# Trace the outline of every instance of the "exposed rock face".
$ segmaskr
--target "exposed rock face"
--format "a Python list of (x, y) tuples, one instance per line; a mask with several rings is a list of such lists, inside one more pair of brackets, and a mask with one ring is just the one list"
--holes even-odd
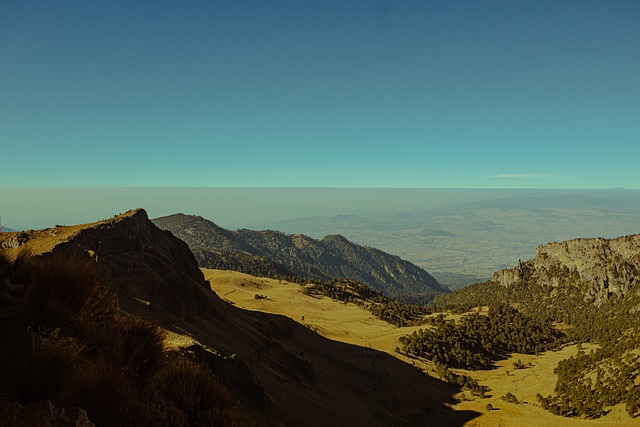
[(0, 247), (8, 249), (14, 249), (18, 248), (29, 240), (29, 235), (25, 232), (18, 232), (16, 233), (12, 233), (10, 238), (6, 240), (2, 241), (1, 245)]
[(70, 227), (62, 227), (26, 232), (2, 234), (2, 246), (16, 251), (24, 247), (37, 255), (45, 257), (54, 252), (71, 253), (81, 251), (92, 257), (102, 274), (102, 282), (117, 292), (120, 306), (127, 311), (147, 310), (152, 312), (157, 309), (182, 319), (188, 316), (199, 316), (207, 311), (207, 306), (202, 301), (201, 293), (209, 288), (188, 246), (169, 232), (160, 230), (151, 222), (143, 209), (137, 209), (96, 223)]
[[(448, 292), (447, 288), (441, 285), (423, 269), (407, 261), (374, 248), (358, 245), (339, 235), (330, 235), (319, 241), (303, 234), (290, 235), (275, 231), (255, 231), (243, 229), (235, 231), (224, 230), (205, 218), (180, 214), (154, 219), (154, 223), (160, 227), (169, 230), (189, 244), (194, 253), (200, 254), (199, 262), (202, 267), (221, 268), (219, 252), (224, 252), (228, 256), (232, 253), (241, 254), (245, 257), (262, 257), (271, 260), (265, 271), (286, 270), (297, 276), (325, 280), (333, 278), (346, 278), (358, 280), (381, 292), (390, 295), (405, 293), (430, 293), (434, 294)], [(215, 258), (211, 253), (206, 257), (207, 251), (215, 251)], [(212, 265), (207, 262), (212, 259), (217, 261)], [(274, 263), (282, 267), (282, 269), (274, 267)], [(252, 274), (256, 272), (245, 271)]]
[(515, 268), (498, 271), (492, 276), (492, 281), (506, 287), (512, 286), (525, 281), (535, 280), (539, 285), (552, 287), (569, 286), (578, 288), (582, 294), (585, 302), (590, 302), (599, 307), (613, 295), (623, 296), (640, 282), (640, 235), (632, 235), (613, 239), (578, 239), (539, 246), (535, 257), (527, 262), (519, 262)]

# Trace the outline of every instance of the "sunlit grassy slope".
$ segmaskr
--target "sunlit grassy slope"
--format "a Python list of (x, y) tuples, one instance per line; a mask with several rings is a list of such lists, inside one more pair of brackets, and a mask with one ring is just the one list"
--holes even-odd
[[(408, 358), (395, 352), (399, 337), (412, 332), (418, 327), (396, 327), (373, 317), (371, 313), (355, 305), (338, 302), (326, 297), (314, 297), (303, 294), (298, 284), (266, 278), (259, 278), (237, 272), (203, 269), (205, 278), (210, 281), (211, 287), (220, 297), (242, 308), (287, 316), (326, 337), (339, 341), (373, 348), (386, 352), (428, 371), (432, 370), (430, 364)], [(553, 393), (556, 377), (552, 371), (559, 361), (577, 353), (576, 346), (569, 346), (560, 351), (543, 353), (537, 356), (515, 354), (510, 358), (497, 363), (495, 369), (484, 371), (464, 371), (490, 389), (485, 398), (476, 398), (465, 392), (458, 394), (459, 402), (453, 408), (457, 410), (469, 410), (481, 412), (481, 416), (469, 422), (468, 426), (600, 426), (639, 426), (640, 421), (629, 418), (623, 407), (616, 407), (606, 416), (597, 420), (585, 420), (562, 418), (542, 409), (536, 399), (537, 392), (545, 396)], [(521, 403), (507, 403), (500, 398), (507, 393), (513, 393)], [(515, 371), (512, 365), (519, 359), (532, 367)], [(487, 411), (487, 404), (492, 405), (495, 410)]]

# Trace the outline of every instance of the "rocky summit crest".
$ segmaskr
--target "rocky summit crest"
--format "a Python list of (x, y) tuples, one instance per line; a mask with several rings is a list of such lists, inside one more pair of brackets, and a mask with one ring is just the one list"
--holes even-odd
[(640, 282), (640, 235), (631, 235), (612, 239), (595, 238), (591, 239), (578, 239), (538, 246), (534, 259), (524, 262), (519, 262), (516, 267), (499, 271), (493, 274), (492, 281), (506, 287), (515, 286), (524, 281), (533, 280), (539, 284), (553, 288), (569, 286), (580, 292), (584, 300), (600, 307), (613, 296), (622, 297)]
[(61, 253), (66, 254), (82, 252), (95, 262), (105, 284), (117, 293), (120, 305), (127, 310), (163, 311), (162, 317), (168, 313), (179, 318), (198, 315), (206, 311), (200, 293), (209, 289), (188, 246), (169, 232), (161, 230), (150, 221), (145, 209), (135, 209), (98, 222), (73, 226), (59, 226), (42, 230), (0, 234), (0, 246), (16, 254), (21, 250), (27, 250), (34, 255), (46, 257)]

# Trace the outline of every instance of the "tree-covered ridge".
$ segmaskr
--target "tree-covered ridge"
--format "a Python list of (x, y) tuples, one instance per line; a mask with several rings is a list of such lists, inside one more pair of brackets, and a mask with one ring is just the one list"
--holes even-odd
[(210, 269), (227, 270), (232, 270), (258, 277), (266, 277), (276, 279), (292, 275), (290, 271), (280, 263), (276, 262), (265, 256), (257, 256), (236, 252), (220, 250), (194, 249), (192, 251), (199, 266)]
[(481, 369), (489, 367), (493, 361), (509, 353), (515, 352), (527, 354), (533, 354), (555, 348), (565, 341), (565, 336), (549, 323), (540, 322), (526, 316), (507, 304), (491, 305), (487, 314), (472, 313), (462, 316), (459, 321), (445, 320), (443, 316), (431, 318), (430, 328), (418, 330), (409, 335), (400, 338), (402, 352), (412, 356), (421, 357), (450, 366), (471, 369)]
[(429, 313), (424, 307), (413, 304), (402, 303), (386, 296), (372, 289), (366, 285), (353, 280), (345, 279), (333, 279), (326, 282), (318, 281), (309, 282), (302, 280), (298, 280), (298, 282), (307, 282), (301, 290), (308, 295), (319, 295), (326, 296), (339, 301), (350, 303), (365, 307), (368, 310), (376, 317), (382, 320), (399, 327), (420, 324), (424, 321), (424, 316)]
[[(598, 417), (605, 413), (608, 406), (625, 402), (631, 416), (638, 416), (640, 385), (631, 382), (630, 370), (637, 365), (637, 359), (629, 359), (640, 352), (640, 342), (634, 338), (640, 332), (640, 237), (627, 236), (616, 239), (580, 239), (540, 247), (534, 259), (519, 263), (515, 268), (496, 273), (491, 281), (474, 285), (448, 295), (437, 296), (427, 307), (434, 311), (446, 309), (463, 311), (475, 306), (487, 305), (494, 301), (502, 301), (517, 307), (523, 314), (541, 322), (561, 323), (569, 341), (597, 343), (601, 348), (592, 354), (585, 354), (561, 363), (558, 368), (559, 377), (555, 395), (541, 398), (542, 405), (555, 413), (566, 416)], [(609, 373), (601, 377), (597, 376), (598, 368)]]
[[(226, 230), (201, 217), (179, 214), (153, 219), (156, 225), (171, 232), (187, 243), (192, 251), (218, 251), (218, 255), (222, 254), (231, 263), (238, 263), (228, 255), (232, 253), (242, 254), (244, 261), (250, 261), (254, 273), (262, 261), (267, 261), (264, 270), (273, 271), (278, 265), (296, 276), (326, 281), (336, 278), (354, 279), (388, 295), (422, 293), (421, 298), (432, 299), (436, 294), (450, 291), (423, 269), (399, 257), (371, 247), (359, 245), (339, 235), (330, 235), (320, 240), (301, 234), (288, 234), (271, 230), (258, 231), (243, 229), (234, 231)], [(199, 259), (200, 267), (215, 268), (220, 265), (220, 256), (212, 257), (212, 253), (202, 253)]]

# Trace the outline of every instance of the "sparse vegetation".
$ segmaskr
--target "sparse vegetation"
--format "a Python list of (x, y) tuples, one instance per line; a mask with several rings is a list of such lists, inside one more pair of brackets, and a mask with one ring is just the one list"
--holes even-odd
[(501, 400), (505, 401), (505, 402), (517, 404), (520, 403), (520, 402), (515, 395), (514, 396), (511, 392), (507, 392), (506, 394), (501, 397)]
[[(354, 280), (344, 279), (333, 279), (326, 282), (314, 281), (303, 286), (302, 291), (308, 295), (321, 295), (329, 297), (339, 301), (357, 304), (362, 306), (369, 310), (373, 315), (382, 320), (399, 327), (420, 324), (424, 323), (424, 316), (429, 313), (425, 308), (417, 305), (399, 302), (376, 291), (365, 285)], [(303, 280), (297, 280), (300, 282), (306, 282)]]
[(454, 373), (444, 364), (440, 363), (436, 363), (435, 368), (435, 373), (446, 382), (466, 389), (470, 390), (473, 395), (481, 397), (485, 397), (485, 388), (479, 384), (476, 380), (469, 376)]
[(526, 369), (527, 368), (531, 366), (523, 363), (519, 358), (518, 360), (513, 363), (513, 366), (514, 370)]
[[(493, 301), (506, 301), (535, 322), (563, 324), (567, 342), (576, 342), (580, 351), (583, 343), (596, 343), (601, 347), (590, 353), (579, 351), (578, 355), (560, 362), (556, 368), (558, 378), (553, 396), (537, 397), (542, 407), (555, 414), (570, 417), (597, 418), (607, 413), (611, 406), (622, 403), (626, 405), (627, 411), (633, 417), (640, 415), (638, 399), (640, 386), (637, 381), (640, 364), (637, 350), (640, 346), (638, 324), (640, 293), (631, 290), (638, 277), (637, 257), (632, 259), (634, 251), (628, 248), (626, 253), (613, 254), (608, 241), (585, 240), (585, 249), (579, 249), (580, 242), (575, 243), (574, 251), (583, 250), (583, 262), (593, 264), (592, 270), (583, 277), (575, 267), (570, 268), (559, 261), (552, 262), (545, 256), (518, 264), (513, 270), (514, 283), (506, 287), (492, 281), (474, 285), (452, 294), (437, 297), (428, 307), (433, 310), (452, 309), (462, 310), (489, 304)], [(633, 243), (630, 236), (617, 239), (620, 245)], [(609, 280), (618, 282), (618, 292), (612, 292)], [(567, 242), (557, 244), (560, 251), (567, 251)], [(603, 276), (603, 280), (594, 280), (593, 275)], [(620, 289), (630, 289), (621, 294)]]
[(638, 397), (640, 393), (640, 387), (637, 383), (640, 370), (640, 357), (635, 351), (640, 345), (639, 335), (622, 337), (615, 345), (600, 348), (590, 353), (579, 351), (577, 356), (569, 358), (560, 362), (554, 371), (558, 376), (555, 391), (555, 396), (547, 398), (546, 403), (551, 411), (556, 414), (566, 416), (582, 416), (588, 418), (597, 418), (607, 413), (607, 408), (621, 402), (625, 403), (628, 414), (634, 417), (638, 415)]
[(0, 279), (2, 295), (11, 296), (2, 300), (6, 321), (15, 325), (11, 329), (16, 335), (11, 340), (25, 343), (24, 363), (12, 366), (5, 363), (1, 369), (14, 380), (2, 385), (3, 398), (15, 400), (23, 404), (46, 399), (58, 406), (67, 408), (80, 407), (86, 410), (90, 419), (98, 425), (236, 425), (244, 421), (237, 411), (233, 394), (205, 368), (183, 357), (166, 355), (163, 332), (157, 327), (120, 311), (114, 297), (102, 287), (92, 261), (82, 255), (55, 253), (37, 258), (24, 251), (13, 260), (0, 253)]

